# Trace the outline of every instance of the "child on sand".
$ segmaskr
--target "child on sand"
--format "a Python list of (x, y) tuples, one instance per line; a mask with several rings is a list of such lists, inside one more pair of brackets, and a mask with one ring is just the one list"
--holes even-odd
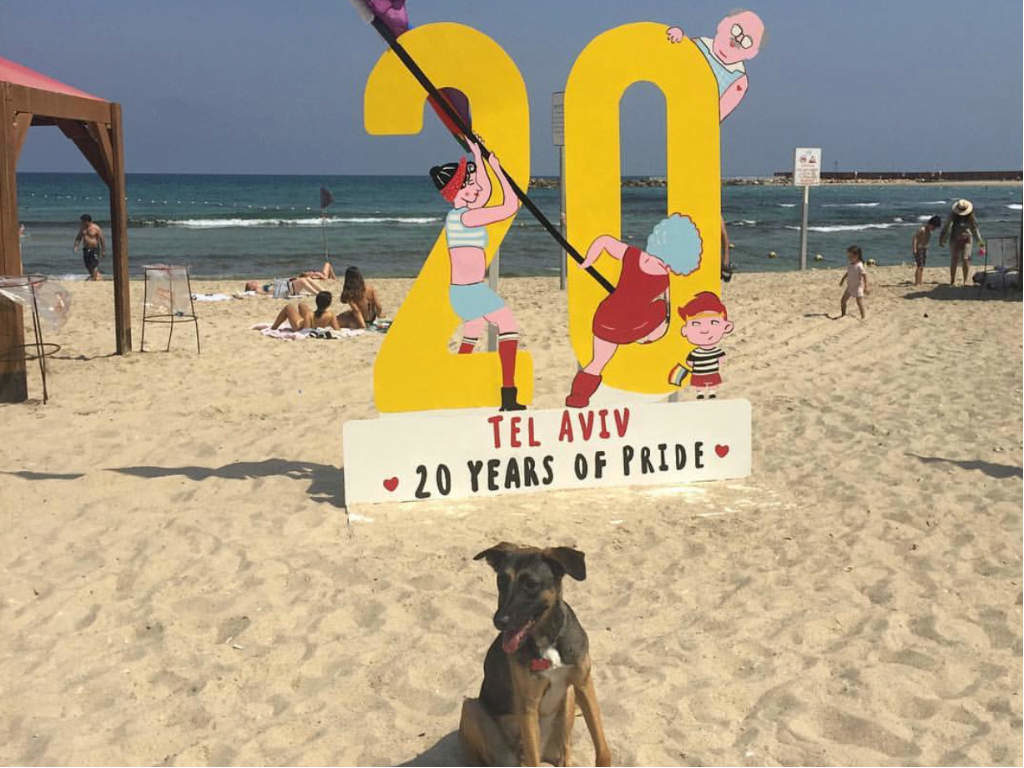
[(863, 300), (863, 296), (869, 292), (866, 273), (861, 248), (856, 245), (851, 245), (847, 250), (848, 265), (846, 273), (840, 281), (840, 285), (847, 284), (841, 300), (841, 316), (845, 316), (849, 298), (855, 298), (862, 320), (866, 317)]
[(926, 264), (927, 250), (932, 232), (942, 227), (942, 219), (938, 216), (933, 216), (916, 231), (912, 239), (912, 251), (916, 267), (914, 285), (921, 285), (923, 281), (923, 271)]

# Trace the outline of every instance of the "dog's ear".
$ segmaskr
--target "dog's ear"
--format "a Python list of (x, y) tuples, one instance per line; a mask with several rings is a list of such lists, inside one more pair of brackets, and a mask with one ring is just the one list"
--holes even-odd
[(500, 569), (505, 558), (509, 552), (518, 549), (517, 545), (506, 542), (502, 542), (494, 546), (475, 555), (473, 559), (478, 560), (485, 558), (490, 566), (496, 571)]
[(585, 580), (586, 576), (585, 553), (569, 547), (555, 547), (543, 550), (543, 557), (557, 565), (561, 571), (568, 574), (574, 579), (580, 581)]

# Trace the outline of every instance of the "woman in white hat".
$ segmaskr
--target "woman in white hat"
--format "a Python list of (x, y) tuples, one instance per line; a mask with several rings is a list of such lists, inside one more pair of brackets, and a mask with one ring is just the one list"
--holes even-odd
[(955, 284), (957, 264), (962, 264), (963, 279), (966, 286), (968, 280), (972, 241), (972, 235), (979, 240), (979, 244), (983, 242), (973, 211), (973, 206), (971, 202), (965, 199), (959, 199), (953, 203), (951, 212), (946, 221), (940, 236), (940, 246), (944, 246), (948, 239), (950, 246), (951, 261), (950, 270), (950, 286)]

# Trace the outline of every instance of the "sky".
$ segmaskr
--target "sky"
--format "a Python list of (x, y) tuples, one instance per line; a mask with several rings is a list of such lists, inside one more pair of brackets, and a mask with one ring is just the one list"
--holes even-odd
[[(362, 101), (366, 78), (385, 47), (375, 32), (360, 21), (347, 0), (0, 0), (0, 55), (123, 106), (128, 173), (415, 174), (453, 153), (455, 146), (429, 114), (418, 137), (370, 137), (363, 128)], [(1022, 12), (1020, 0), (846, 0), (749, 0), (769, 30), (759, 55), (747, 64), (750, 92), (721, 128), (724, 176), (756, 176), (791, 169), (795, 146), (822, 146), (824, 170), (1004, 170), (1022, 167)], [(407, 0), (412, 26), (453, 20), (488, 34), (513, 58), (522, 73), (530, 98), (532, 175), (556, 174), (559, 156), (551, 141), (550, 94), (563, 89), (574, 59), (593, 37), (626, 22), (648, 21), (681, 26), (688, 36), (712, 36), (719, 20), (737, 5), (728, 0)], [(623, 172), (628, 175), (664, 175), (665, 149), (664, 100), (652, 85), (636, 84), (621, 101)], [(74, 146), (52, 127), (30, 130), (18, 171), (90, 171)]]

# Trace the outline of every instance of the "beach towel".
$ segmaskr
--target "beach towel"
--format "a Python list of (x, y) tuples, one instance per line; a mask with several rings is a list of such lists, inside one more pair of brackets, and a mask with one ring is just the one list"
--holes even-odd
[(292, 330), (288, 324), (286, 323), (277, 329), (272, 329), (268, 323), (260, 323), (252, 326), (252, 330), (256, 330), (260, 331), (262, 335), (285, 340), (294, 340), (306, 338), (310, 334), (310, 329), (304, 329), (297, 331)]
[(198, 294), (192, 294), (193, 301), (204, 302), (216, 302), (220, 301), (231, 300), (232, 296), (223, 293), (205, 294), (200, 293)]
[(286, 322), (277, 329), (271, 329), (270, 324), (260, 323), (252, 326), (252, 330), (259, 330), (262, 335), (283, 340), (296, 340), (309, 338), (326, 339), (340, 339), (363, 335), (366, 330), (358, 329), (346, 329), (336, 330), (328, 328), (292, 330), (289, 324)]

